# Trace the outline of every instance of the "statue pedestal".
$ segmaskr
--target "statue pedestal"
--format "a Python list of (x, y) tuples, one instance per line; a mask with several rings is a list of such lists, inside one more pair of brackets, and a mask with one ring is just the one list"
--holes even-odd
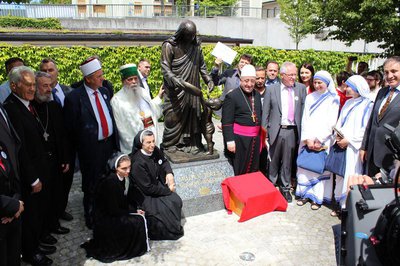
[(167, 150), (163, 150), (164, 154), (171, 163), (178, 164), (193, 162), (208, 160), (214, 160), (219, 158), (219, 154), (217, 150), (214, 149), (214, 151), (212, 155), (208, 155), (203, 152), (201, 152), (197, 154), (193, 154), (181, 151), (176, 151), (172, 152)]
[(228, 162), (226, 158), (219, 158), (221, 159), (176, 164), (170, 163), (174, 172), (176, 184), (176, 190), (183, 201), (183, 213), (185, 217), (203, 214), (209, 212), (219, 210), (224, 208), (222, 196), (221, 183), (226, 177), (234, 176), (232, 167)]

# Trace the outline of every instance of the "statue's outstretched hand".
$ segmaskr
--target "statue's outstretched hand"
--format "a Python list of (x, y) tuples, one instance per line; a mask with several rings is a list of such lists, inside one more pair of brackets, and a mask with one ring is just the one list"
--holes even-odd
[(210, 92), (212, 92), (214, 88), (214, 83), (211, 79), (211, 81), (209, 81), (207, 85), (209, 93)]

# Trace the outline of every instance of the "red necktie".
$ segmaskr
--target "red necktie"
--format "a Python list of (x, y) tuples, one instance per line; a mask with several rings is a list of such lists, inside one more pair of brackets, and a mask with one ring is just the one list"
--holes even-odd
[(0, 157), (0, 166), (5, 172), (6, 170), (5, 165), (4, 165), (2, 160)]
[(30, 102), (28, 106), (30, 112), (35, 116), (36, 116), (35, 113), (33, 106), (32, 106)]
[(104, 111), (100, 102), (99, 96), (97, 91), (94, 92), (95, 98), (95, 100), (98, 111), (100, 118), (101, 125), (103, 134), (104, 139), (105, 138), (107, 138), (109, 133), (108, 126), (104, 112)]

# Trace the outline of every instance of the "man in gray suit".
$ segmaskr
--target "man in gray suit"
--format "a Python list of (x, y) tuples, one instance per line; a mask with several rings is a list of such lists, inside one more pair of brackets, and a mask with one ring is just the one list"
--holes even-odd
[(292, 202), (292, 197), (290, 193), (291, 179), (293, 169), (292, 165), (296, 157), (299, 140), (299, 135), (301, 131), (301, 122), (304, 103), (306, 95), (306, 89), (303, 84), (295, 82), (297, 71), (296, 65), (290, 62), (284, 62), (280, 69), (280, 74), (282, 79), (281, 83), (279, 83), (269, 86), (264, 97), (262, 125), (267, 131), (267, 140), (270, 146), (269, 150), (271, 159), (268, 177), (274, 185), (278, 185), (282, 194), (288, 202)]
[(393, 160), (392, 153), (389, 148), (385, 145), (386, 140), (385, 135), (389, 135), (390, 131), (383, 126), (386, 124), (395, 127), (399, 125), (400, 117), (400, 56), (394, 56), (389, 58), (385, 61), (383, 66), (384, 70), (385, 78), (389, 86), (379, 90), (373, 108), (364, 136), (360, 151), (360, 156), (362, 161), (366, 161), (367, 174), (370, 176), (375, 176), (382, 169), (388, 171), (393, 164)]

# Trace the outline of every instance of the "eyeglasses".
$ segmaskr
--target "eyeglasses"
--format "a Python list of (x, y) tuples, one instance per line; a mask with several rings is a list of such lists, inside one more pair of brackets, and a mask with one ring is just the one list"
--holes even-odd
[(298, 75), (296, 74), (289, 74), (283, 73), (281, 74), (289, 77), (295, 77)]

